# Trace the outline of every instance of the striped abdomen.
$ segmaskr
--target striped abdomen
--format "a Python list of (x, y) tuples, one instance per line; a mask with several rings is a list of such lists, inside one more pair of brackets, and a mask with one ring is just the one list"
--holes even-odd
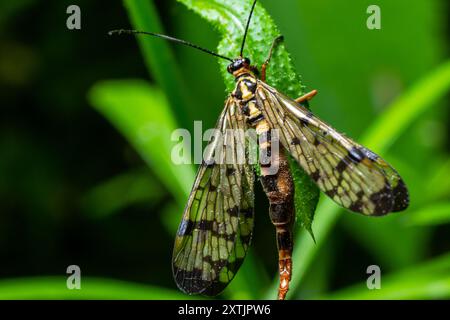
[(271, 220), (276, 230), (276, 237), (279, 256), (279, 266), (280, 282), (278, 298), (284, 299), (288, 290), (291, 277), (293, 240), (292, 227), (295, 219), (293, 198), (294, 194), (294, 186), (287, 158), (284, 149), (279, 146), (276, 148), (272, 145), (276, 140), (272, 141), (272, 133), (269, 125), (256, 101), (255, 94), (257, 86), (257, 82), (256, 78), (250, 75), (242, 75), (236, 79), (237, 83), (236, 87), (232, 94), (239, 102), (241, 107), (242, 113), (246, 116), (247, 122), (250, 126), (254, 127), (259, 137), (260, 163), (261, 174), (260, 179), (270, 204), (269, 212)]

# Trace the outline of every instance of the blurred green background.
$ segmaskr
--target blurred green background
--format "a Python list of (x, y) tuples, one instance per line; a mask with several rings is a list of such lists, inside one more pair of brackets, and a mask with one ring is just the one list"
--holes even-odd
[[(122, 2), (16, 0), (0, 3), (0, 299), (37, 298), (183, 299), (188, 297), (178, 291), (172, 279), (171, 256), (174, 236), (196, 169), (188, 165), (176, 166), (169, 160), (173, 143), (169, 137), (174, 128), (193, 128), (193, 120), (202, 120), (204, 130), (213, 126), (220, 112), (227, 93), (222, 71), (216, 60), (197, 51), (150, 38), (139, 38), (140, 47), (134, 37), (107, 37), (107, 30), (125, 27), (139, 27), (172, 35), (214, 49), (221, 38), (212, 25), (184, 5), (203, 5), (206, 0), (160, 1), (129, 0)], [(319, 90), (319, 94), (311, 103), (312, 110), (325, 121), (381, 154), (401, 173), (410, 190), (411, 206), (406, 212), (376, 219), (345, 212), (322, 197), (312, 226), (318, 241), (315, 245), (305, 230), (297, 229), (291, 299), (425, 299), (450, 297), (450, 174), (448, 112), (450, 80), (449, 41), (450, 37), (449, 8), (445, 0), (322, 1), (288, 0), (280, 1), (260, 0), (261, 4), (269, 13), (285, 38), (286, 47), (306, 88)], [(220, 297), (248, 299), (276, 298), (277, 257), (273, 226), (269, 223), (267, 201), (257, 184), (256, 224), (251, 252), (235, 279)], [(66, 285), (66, 267), (77, 264), (82, 271), (81, 290), (67, 290)], [(372, 4), (380, 5), (382, 30), (368, 30), (366, 8)], [(81, 30), (68, 30), (66, 8), (73, 3), (81, 7)], [(367, 290), (368, 265), (379, 265), (382, 273), (381, 290)], [(246, 12), (236, 12), (238, 19), (246, 20)]]

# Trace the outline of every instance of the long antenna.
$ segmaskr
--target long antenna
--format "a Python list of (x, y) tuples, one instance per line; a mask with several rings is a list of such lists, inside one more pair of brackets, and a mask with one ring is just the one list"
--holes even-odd
[(248, 31), (252, 15), (256, 4), (257, 0), (254, 0), (253, 4), (252, 5), (251, 9), (247, 22), (246, 26), (242, 43), (240, 52), (240, 56), (242, 57), (245, 44), (246, 38)]
[(214, 52), (198, 46), (187, 41), (175, 38), (165, 35), (154, 33), (142, 31), (134, 30), (118, 29), (120, 30), (113, 30), (108, 32), (108, 35), (112, 35), (117, 34), (117, 35), (126, 34), (140, 34), (149, 35), (165, 39), (174, 42), (182, 44), (199, 50), (217, 57), (233, 62), (234, 61), (230, 58), (226, 57)]

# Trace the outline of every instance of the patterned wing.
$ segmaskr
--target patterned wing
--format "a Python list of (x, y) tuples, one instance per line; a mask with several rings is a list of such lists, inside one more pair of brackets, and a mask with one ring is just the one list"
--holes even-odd
[(221, 134), (219, 138), (216, 134), (212, 137), (205, 153), (203, 163), (200, 167), (176, 236), (172, 263), (174, 278), (179, 288), (186, 293), (191, 294), (218, 295), (233, 278), (243, 261), (248, 249), (252, 235), (254, 198), (253, 190), (254, 178), (253, 168), (245, 161), (247, 149), (243, 133), (246, 128), (246, 123), (238, 108), (231, 99), (228, 99), (216, 127)]
[(403, 181), (396, 171), (386, 162), (376, 154), (341, 134), (316, 117), (306, 108), (280, 93), (259, 80), (257, 88), (257, 102), (272, 129), (279, 129), (280, 142), (291, 154), (310, 177), (315, 181), (319, 188), (338, 204), (350, 210), (368, 215), (383, 215), (391, 212), (405, 210), (409, 203), (408, 191)]

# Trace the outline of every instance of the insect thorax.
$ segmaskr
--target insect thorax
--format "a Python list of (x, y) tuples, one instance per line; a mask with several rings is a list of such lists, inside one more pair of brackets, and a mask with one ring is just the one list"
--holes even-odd
[(236, 78), (236, 86), (231, 95), (238, 101), (242, 114), (246, 117), (247, 123), (253, 127), (257, 127), (264, 118), (262, 112), (256, 102), (255, 94), (257, 86), (257, 80), (255, 76), (251, 74), (242, 74)]

